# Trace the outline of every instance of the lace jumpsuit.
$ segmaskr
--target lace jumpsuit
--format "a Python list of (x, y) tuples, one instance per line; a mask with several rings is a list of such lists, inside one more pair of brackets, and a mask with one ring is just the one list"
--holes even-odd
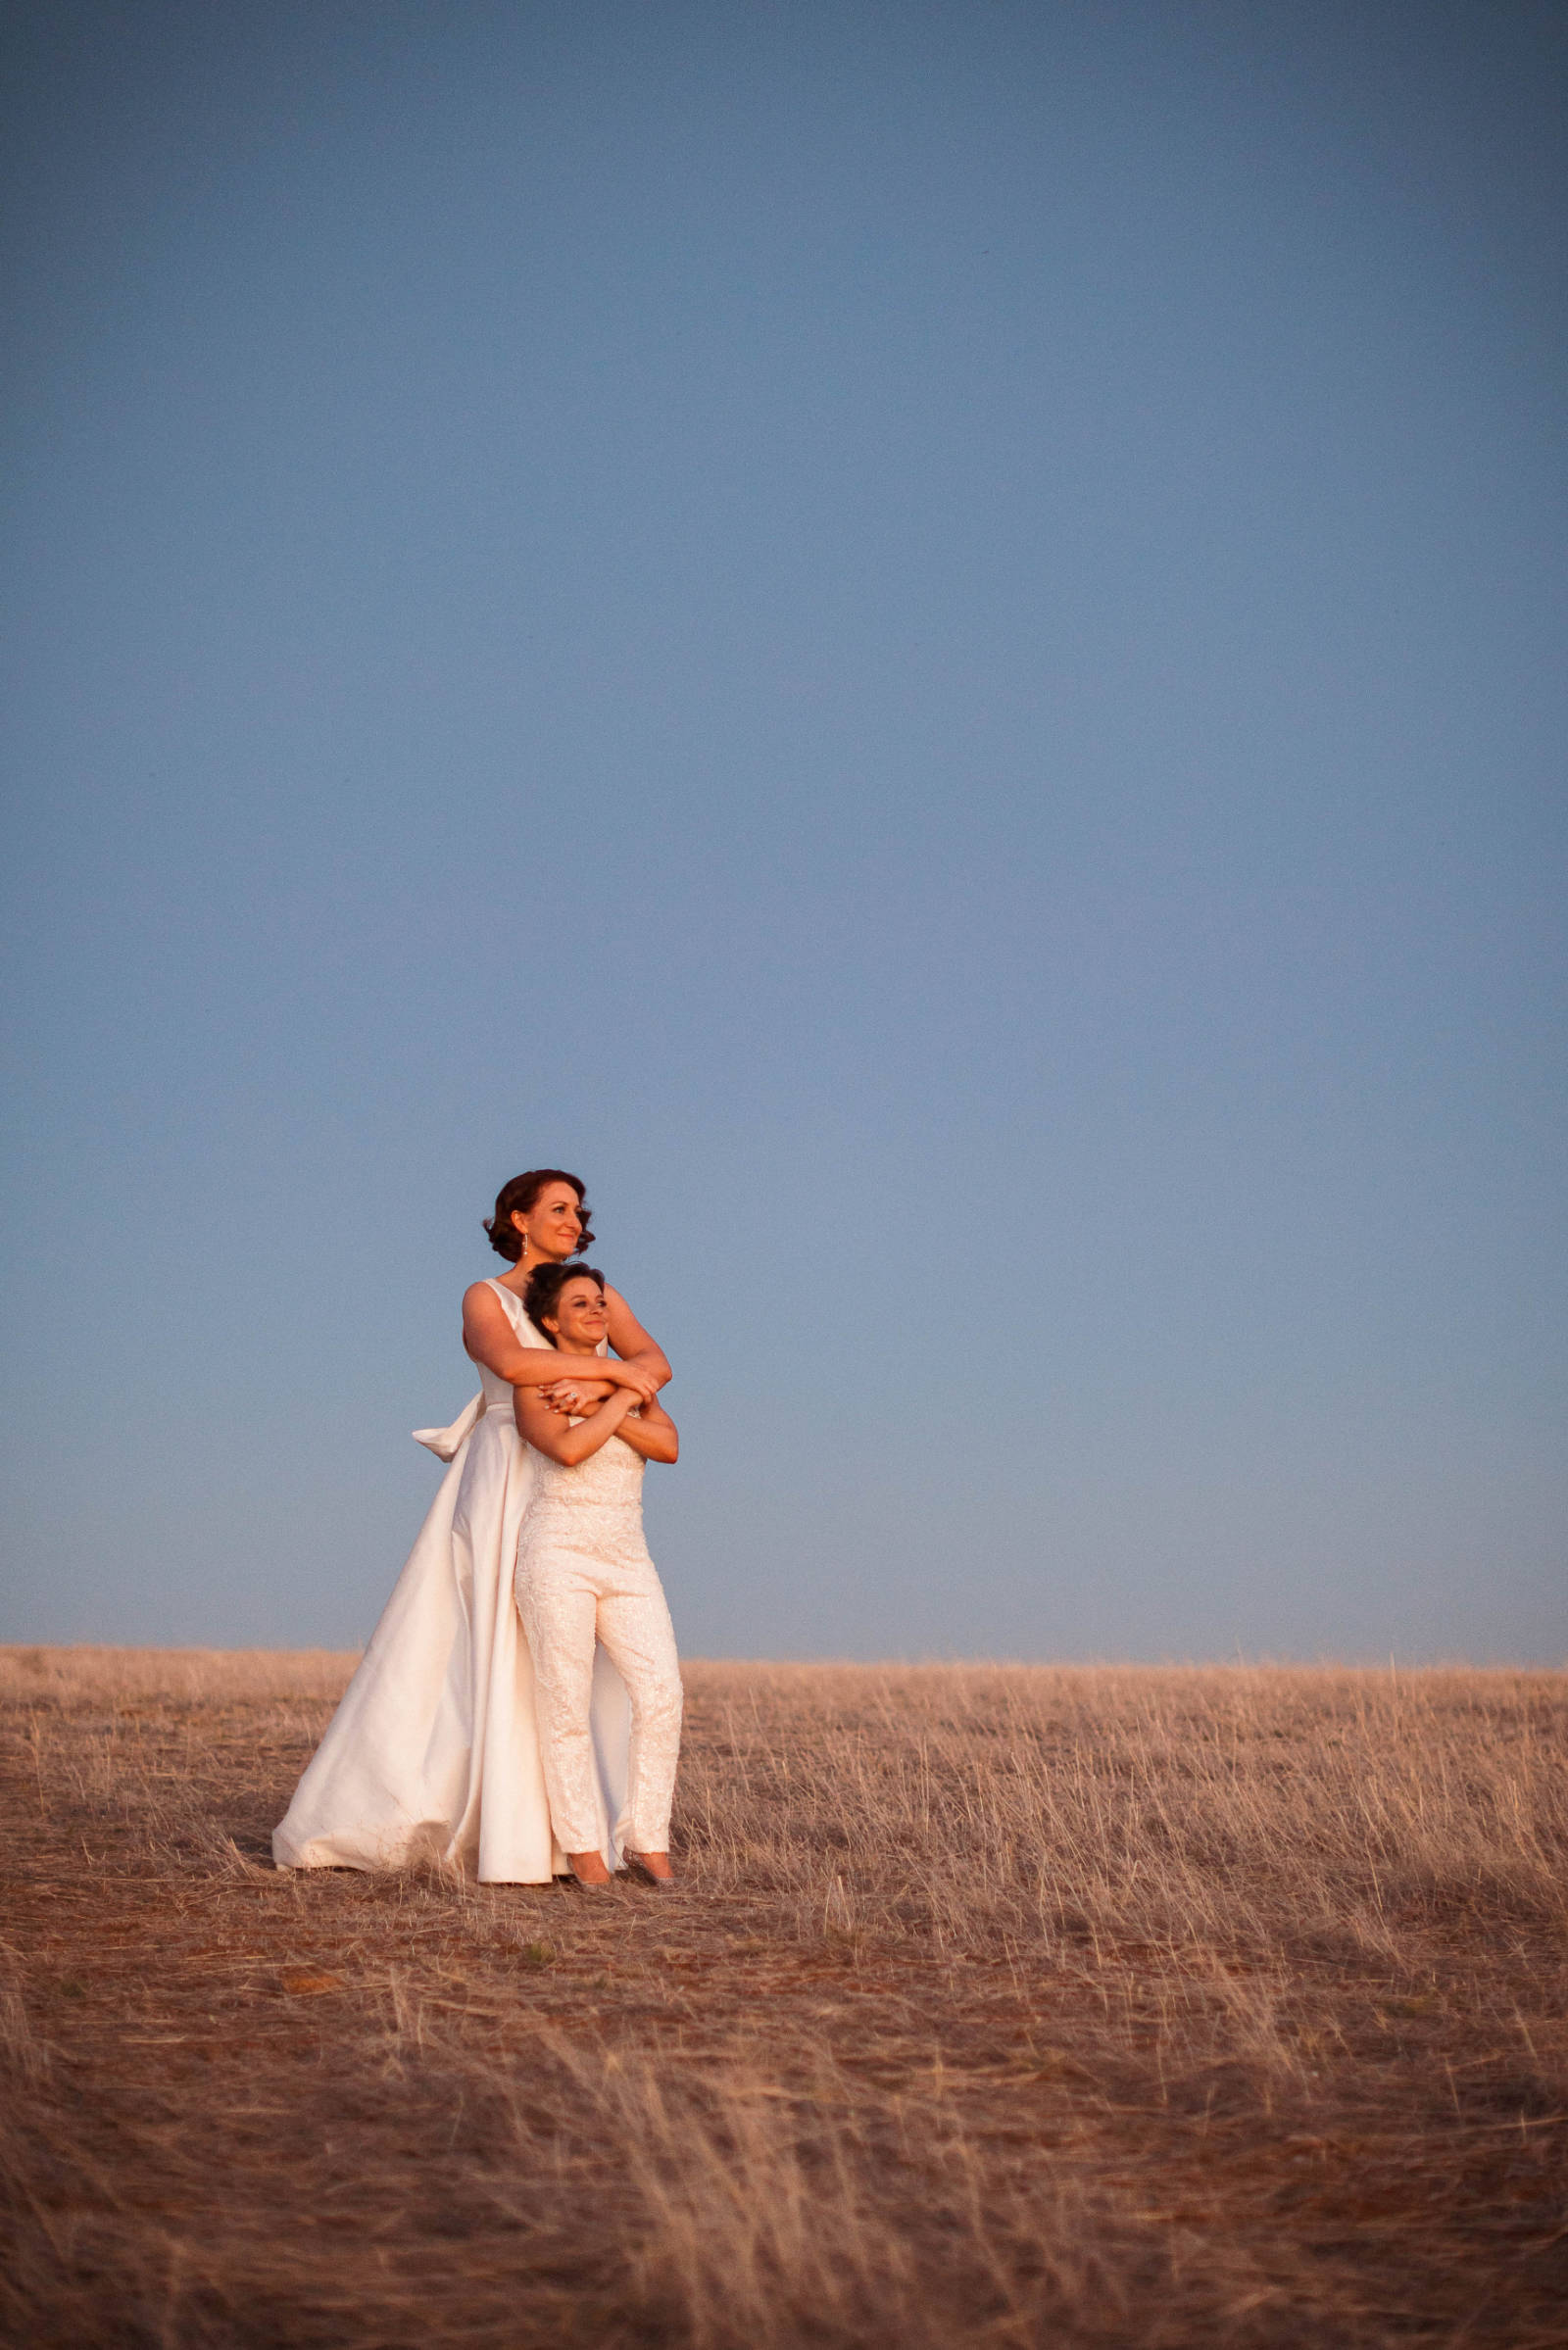
[(624, 1682), (632, 1707), (627, 1807), (614, 1831), (614, 1842), (637, 1851), (666, 1851), (682, 1712), (682, 1689), (670, 1614), (644, 1537), (641, 1497), (645, 1462), (613, 1434), (587, 1460), (568, 1468), (532, 1448), (533, 1492), (520, 1531), (515, 1577), (516, 1598), (534, 1667), (539, 1739), (553, 1831), (566, 1852), (593, 1851), (599, 1844), (590, 1706), (595, 1642), (602, 1642)]

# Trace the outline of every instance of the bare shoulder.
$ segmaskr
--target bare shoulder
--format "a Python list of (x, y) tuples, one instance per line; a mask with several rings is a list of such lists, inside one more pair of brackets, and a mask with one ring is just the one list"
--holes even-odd
[(607, 1285), (605, 1293), (609, 1335), (618, 1354), (644, 1351), (653, 1345), (651, 1338), (621, 1293)]

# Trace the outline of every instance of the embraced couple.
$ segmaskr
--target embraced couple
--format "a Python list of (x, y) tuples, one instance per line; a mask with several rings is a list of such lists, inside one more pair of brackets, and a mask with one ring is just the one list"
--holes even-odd
[(484, 1229), (511, 1271), (468, 1288), (463, 1305), (464, 1346), (480, 1372), (481, 1392), (452, 1428), (414, 1433), (451, 1466), (344, 1697), (272, 1837), (277, 1866), (386, 1869), (434, 1858), (493, 1883), (543, 1883), (569, 1872), (581, 1885), (604, 1887), (620, 1859), (651, 1884), (669, 1885), (668, 1831), (683, 1699), (669, 1613), (642, 1533), (643, 1463), (677, 1458), (677, 1430), (657, 1401), (670, 1365), (622, 1298), (594, 1268), (572, 1263), (592, 1243), (582, 1181), (559, 1169), (534, 1169), (507, 1183)]

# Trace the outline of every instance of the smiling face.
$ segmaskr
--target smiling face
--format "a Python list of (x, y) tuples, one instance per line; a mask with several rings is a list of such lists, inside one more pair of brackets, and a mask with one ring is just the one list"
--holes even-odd
[(559, 1181), (546, 1185), (529, 1210), (514, 1210), (510, 1221), (526, 1244), (525, 1258), (530, 1265), (546, 1260), (564, 1261), (576, 1250), (582, 1229), (583, 1219), (579, 1198), (570, 1184)]
[(594, 1352), (606, 1335), (607, 1308), (603, 1291), (590, 1275), (571, 1276), (563, 1286), (553, 1311), (541, 1325), (564, 1352), (585, 1354)]

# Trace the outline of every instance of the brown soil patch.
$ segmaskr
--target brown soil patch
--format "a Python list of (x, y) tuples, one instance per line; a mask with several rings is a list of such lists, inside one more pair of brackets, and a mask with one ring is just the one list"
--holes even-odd
[(1542, 2349), (1568, 2341), (1568, 1681), (1553, 1674), (692, 1666), (678, 1834), (682, 1893), (481, 1887), (437, 1873), (277, 1875), (268, 1838), (353, 1661), (314, 1656), (0, 1650), (0, 1763), (8, 1882), (0, 1940), (2, 2335), (32, 2350), (684, 2345), (700, 2350), (948, 2350), (949, 2344)]

